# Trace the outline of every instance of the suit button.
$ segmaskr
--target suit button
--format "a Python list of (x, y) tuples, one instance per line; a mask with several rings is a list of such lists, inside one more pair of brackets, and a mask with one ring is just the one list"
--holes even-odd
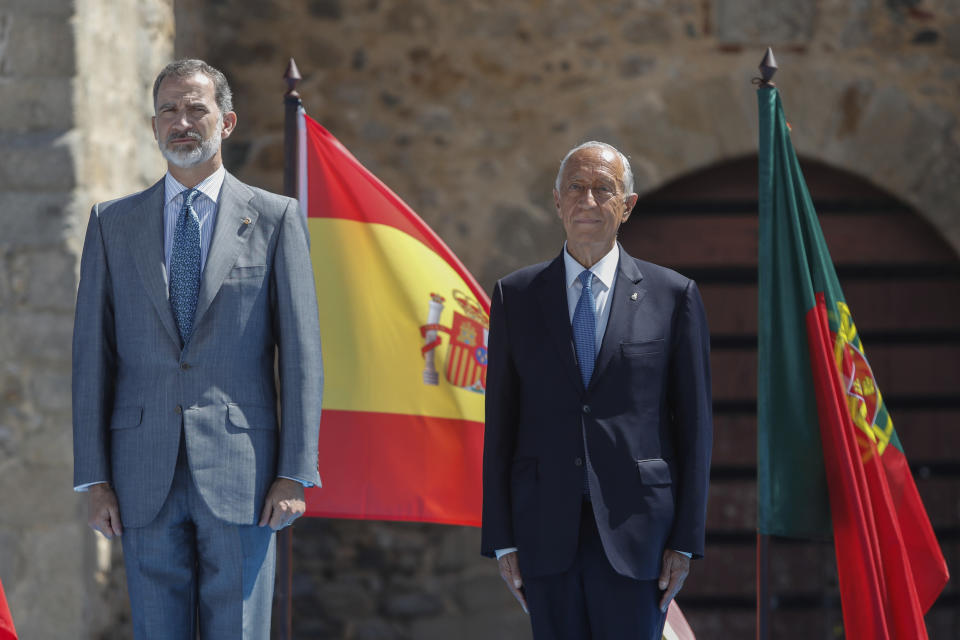
[(187, 370), (191, 368), (191, 366), (189, 363), (183, 362), (185, 363), (181, 363), (180, 368), (183, 370)]
[(583, 463), (582, 458), (578, 457), (574, 459), (574, 462), (575, 466), (579, 467), (583, 465)]
[(583, 413), (587, 414), (591, 413), (591, 409), (589, 405), (588, 404), (584, 404), (582, 408)]
[(177, 405), (175, 408), (175, 413), (180, 414), (182, 414), (182, 409), (181, 405)]

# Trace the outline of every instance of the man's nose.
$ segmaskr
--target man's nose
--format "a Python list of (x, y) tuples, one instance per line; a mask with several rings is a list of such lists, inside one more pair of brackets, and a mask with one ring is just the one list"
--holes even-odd
[(192, 128), (192, 122), (188, 113), (185, 109), (184, 111), (178, 112), (174, 118), (173, 125), (179, 129), (186, 130)]
[(587, 206), (596, 206), (597, 202), (593, 189), (588, 186), (584, 191), (583, 204)]

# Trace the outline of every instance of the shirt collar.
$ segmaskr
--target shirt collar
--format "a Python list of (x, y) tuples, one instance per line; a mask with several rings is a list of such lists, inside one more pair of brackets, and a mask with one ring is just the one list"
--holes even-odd
[[(589, 269), (604, 285), (607, 289), (611, 288), (615, 277), (619, 261), (619, 245), (615, 244), (613, 248), (602, 258)], [(565, 241), (563, 251), (566, 276), (566, 286), (569, 289), (577, 279), (579, 275), (585, 268), (571, 256), (567, 250), (567, 246)]]
[[(212, 202), (217, 203), (226, 172), (225, 168), (222, 164), (216, 171), (197, 184), (195, 188), (209, 198)], [(165, 203), (169, 204), (171, 200), (177, 196), (188, 188), (173, 177), (168, 171), (165, 175)]]

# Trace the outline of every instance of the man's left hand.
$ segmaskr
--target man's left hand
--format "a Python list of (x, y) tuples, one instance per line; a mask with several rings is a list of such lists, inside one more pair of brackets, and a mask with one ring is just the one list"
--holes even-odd
[(267, 494), (259, 523), (261, 527), (268, 525), (275, 531), (290, 525), (305, 512), (304, 488), (301, 483), (285, 478), (276, 478)]
[(679, 552), (668, 549), (663, 554), (662, 568), (659, 580), (659, 588), (665, 591), (660, 603), (661, 612), (666, 612), (670, 602), (674, 598), (681, 588), (689, 572), (690, 564), (690, 558)]

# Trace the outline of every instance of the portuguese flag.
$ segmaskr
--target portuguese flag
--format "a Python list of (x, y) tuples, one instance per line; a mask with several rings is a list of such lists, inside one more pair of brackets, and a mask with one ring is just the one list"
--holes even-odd
[(948, 580), (947, 567), (915, 485), (903, 451), (838, 282), (791, 140), (777, 88), (759, 88), (759, 198), (760, 214), (758, 388), (758, 528), (762, 534), (834, 540), (846, 637), (905, 640), (927, 637), (923, 617)]
[(318, 300), (325, 373), (322, 421), (319, 442), (319, 468), (323, 486), (307, 491), (307, 516), (416, 521), (479, 526), (481, 510), (481, 471), (489, 298), (449, 248), (403, 201), (369, 171), (325, 128), (301, 112), (300, 202), (307, 215)]

